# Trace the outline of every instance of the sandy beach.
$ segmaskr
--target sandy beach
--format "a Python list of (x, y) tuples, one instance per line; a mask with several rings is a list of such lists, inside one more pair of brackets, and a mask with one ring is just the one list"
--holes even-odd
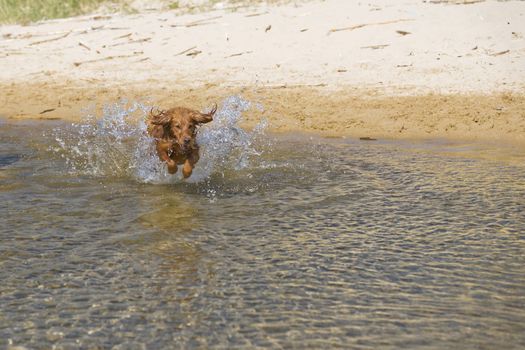
[(431, 1), (409, 0), (402, 3), (380, 0), (364, 2), (330, 0), (281, 3), (281, 5), (234, 5), (219, 2), (205, 11), (162, 10), (158, 8), (146, 8), (136, 14), (100, 14), (57, 20), (51, 20), (29, 25), (2, 25), (0, 31), (0, 115), (10, 118), (65, 119), (77, 120), (85, 107), (115, 102), (123, 98), (165, 107), (181, 105), (204, 109), (230, 95), (239, 94), (264, 108), (254, 109), (244, 118), (247, 127), (266, 117), (271, 131), (303, 131), (335, 136), (398, 138), (449, 138), (525, 142), (525, 1)]

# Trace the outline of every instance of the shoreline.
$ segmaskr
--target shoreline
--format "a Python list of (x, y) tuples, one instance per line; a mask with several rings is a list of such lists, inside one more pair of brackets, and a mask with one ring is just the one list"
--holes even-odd
[(166, 87), (155, 89), (116, 85), (102, 88), (85, 84), (77, 86), (70, 82), (60, 85), (42, 82), (0, 85), (0, 90), (5, 92), (0, 98), (0, 115), (12, 120), (22, 119), (80, 121), (83, 109), (92, 108), (99, 116), (103, 106), (125, 100), (165, 108), (180, 105), (204, 110), (215, 102), (219, 104), (226, 98), (233, 95), (238, 95), (261, 108), (252, 108), (243, 114), (242, 127), (252, 128), (262, 119), (268, 120), (268, 130), (277, 133), (299, 131), (329, 137), (366, 137), (407, 140), (444, 139), (463, 141), (484, 141), (509, 143), (525, 145), (525, 94), (502, 92), (490, 94), (473, 93), (451, 94), (391, 95), (376, 91), (353, 88), (328, 89), (321, 87), (287, 86), (277, 87), (223, 87), (219, 84), (210, 84), (206, 86), (171, 90)]

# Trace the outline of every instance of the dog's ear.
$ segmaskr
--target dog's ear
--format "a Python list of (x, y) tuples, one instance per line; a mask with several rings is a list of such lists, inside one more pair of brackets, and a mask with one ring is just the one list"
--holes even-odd
[(172, 119), (172, 115), (166, 111), (162, 110), (158, 110), (156, 111), (152, 108), (149, 114), (149, 118), (150, 122), (154, 125), (160, 125), (164, 126), (170, 123)]
[(158, 110), (156, 111), (152, 108), (148, 116), (148, 119), (150, 123), (148, 130), (151, 136), (157, 139), (161, 139), (165, 137), (165, 127), (168, 126), (172, 119), (172, 115), (162, 110)]
[(156, 139), (163, 139), (165, 134), (165, 131), (163, 126), (161, 125), (152, 125), (148, 127), (148, 131), (151, 136), (152, 137)]
[(217, 110), (217, 104), (215, 104), (211, 111), (208, 113), (196, 113), (192, 115), (192, 119), (197, 123), (199, 124), (202, 123), (207, 123), (212, 121), (213, 119), (213, 117)]

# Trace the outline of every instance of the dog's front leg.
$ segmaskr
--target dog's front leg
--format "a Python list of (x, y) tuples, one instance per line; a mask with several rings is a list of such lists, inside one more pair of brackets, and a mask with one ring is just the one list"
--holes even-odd
[(198, 148), (194, 150), (193, 150), (189, 157), (188, 157), (184, 163), (183, 170), (183, 174), (184, 178), (187, 178), (191, 176), (194, 167), (197, 162), (198, 162), (199, 158), (199, 152)]
[(186, 178), (187, 178), (191, 176), (193, 169), (193, 165), (188, 158), (184, 163), (183, 170), (182, 169), (183, 177)]
[(168, 168), (168, 172), (171, 174), (175, 174), (177, 172), (178, 168), (176, 164), (173, 160), (170, 159), (168, 162), (167, 166)]
[(177, 166), (176, 162), (172, 159), (170, 157), (168, 153), (171, 145), (171, 143), (167, 142), (158, 141), (156, 145), (157, 153), (160, 159), (165, 162), (167, 163), (168, 171), (171, 174), (175, 174), (177, 171)]

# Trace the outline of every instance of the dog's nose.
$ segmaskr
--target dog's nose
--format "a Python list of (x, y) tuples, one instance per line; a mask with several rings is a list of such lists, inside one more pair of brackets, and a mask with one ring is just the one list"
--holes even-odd
[(189, 137), (185, 137), (184, 139), (184, 143), (187, 144), (191, 141), (191, 138)]

